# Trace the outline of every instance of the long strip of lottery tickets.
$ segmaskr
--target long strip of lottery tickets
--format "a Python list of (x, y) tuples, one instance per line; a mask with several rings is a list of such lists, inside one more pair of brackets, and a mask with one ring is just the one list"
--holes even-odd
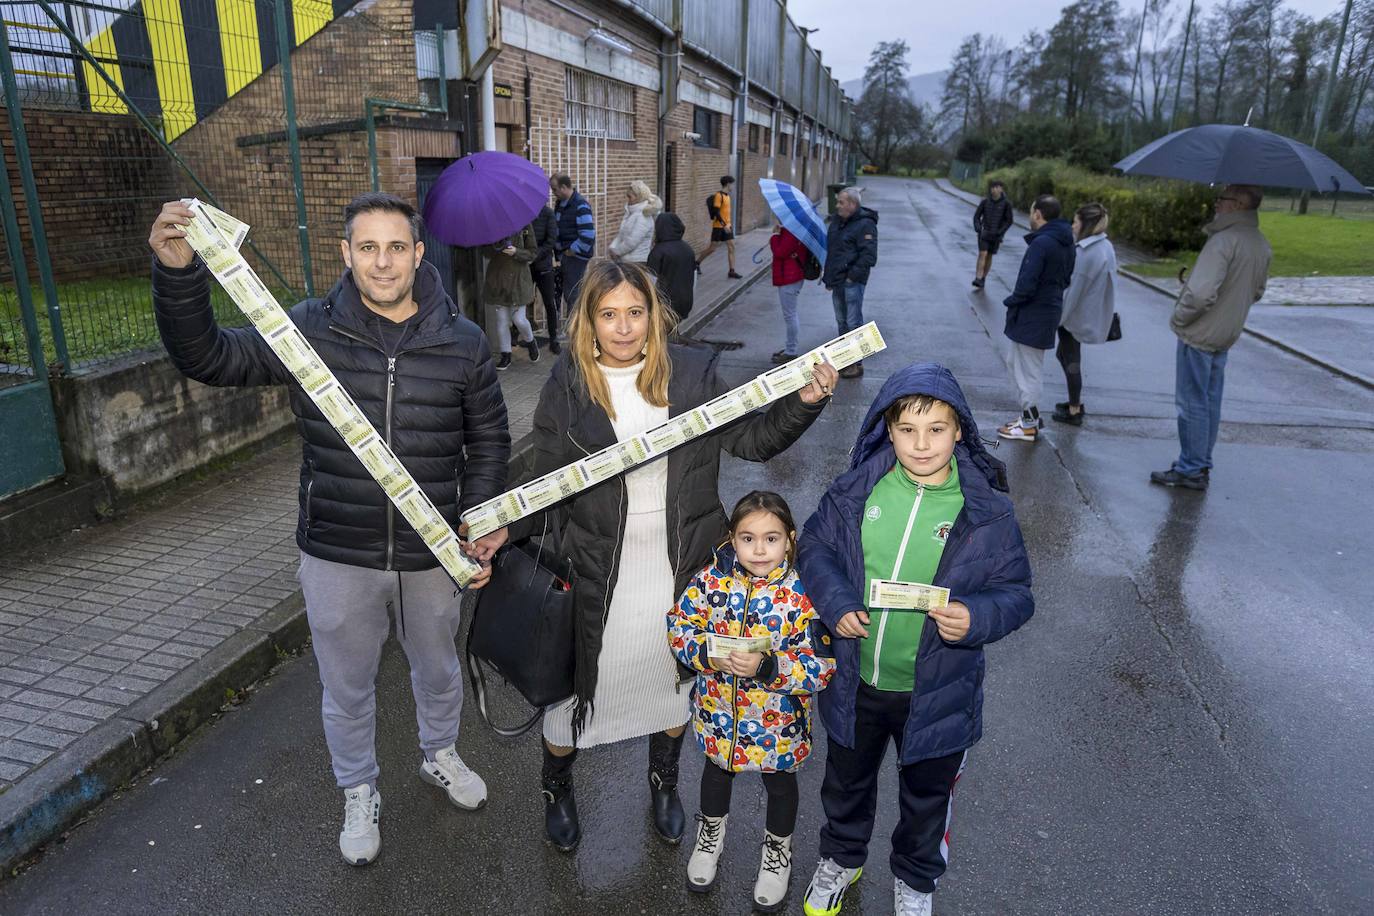
[(250, 228), (235, 218), (197, 199), (185, 200), (195, 215), (187, 227), (187, 240), (241, 310), (422, 539), (461, 589), (481, 568), (461, 551), (458, 537), (346, 391), (238, 251)]
[(469, 510), (463, 517), (470, 537), (479, 537), (546, 508), (581, 491), (656, 458), (693, 439), (802, 388), (813, 381), (813, 366), (824, 361), (839, 369), (874, 355), (887, 347), (875, 323), (870, 322), (757, 377), (740, 386), (639, 435), (621, 441), (587, 457), (538, 478)]

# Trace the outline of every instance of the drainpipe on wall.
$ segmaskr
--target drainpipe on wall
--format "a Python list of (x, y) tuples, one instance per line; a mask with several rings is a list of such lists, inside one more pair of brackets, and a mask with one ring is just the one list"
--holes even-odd
[(492, 67), (488, 66), (483, 72), (481, 84), (482, 150), (496, 150), (496, 137), (494, 103), (494, 76)]
[(744, 192), (743, 155), (739, 147), (739, 132), (742, 125), (747, 137), (748, 125), (748, 109), (750, 66), (749, 42), (750, 0), (742, 0), (741, 7), (740, 39), (741, 43), (740, 66), (741, 73), (732, 141), (733, 165), (731, 171), (736, 180), (736, 190), (734, 202), (732, 231), (738, 236), (744, 223), (743, 218)]

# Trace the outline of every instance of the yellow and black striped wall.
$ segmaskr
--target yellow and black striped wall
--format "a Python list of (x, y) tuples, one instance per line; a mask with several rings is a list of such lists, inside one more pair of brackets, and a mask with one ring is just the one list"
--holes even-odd
[[(140, 0), (124, 9), (97, 3), (79, 3), (88, 26), (86, 46), (127, 96), (146, 115), (160, 119), (167, 139), (175, 139), (274, 65), (279, 59), (274, 0)], [(287, 0), (288, 45), (296, 48), (354, 5), (358, 0)], [(81, 64), (91, 111), (117, 114), (128, 113), (128, 108), (89, 63)]]

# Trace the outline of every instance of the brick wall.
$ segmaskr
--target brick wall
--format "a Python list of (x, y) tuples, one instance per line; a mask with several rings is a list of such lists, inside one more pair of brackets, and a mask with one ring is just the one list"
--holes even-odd
[[(344, 205), (353, 197), (371, 188), (363, 99), (370, 97), (418, 103), (411, 0), (377, 0), (362, 14), (339, 17), (294, 51), (292, 60), (304, 190), (311, 245), (310, 251), (317, 294), (329, 290), (342, 268), (338, 245)], [(280, 67), (273, 67), (182, 136), (174, 145), (221, 201), (223, 208), (254, 226), (250, 238), (296, 288), (303, 283), (289, 147), (286, 141)], [(378, 128), (377, 145), (381, 188), (416, 203), (413, 145), (399, 136), (411, 132), (396, 128)], [(441, 148), (456, 155), (456, 135), (449, 133)], [(272, 280), (265, 266), (250, 255), (250, 261), (269, 284)], [(329, 133), (313, 135), (312, 128), (329, 127)]]
[[(565, 136), (561, 129), (566, 120), (566, 76), (569, 65), (562, 61), (514, 48), (501, 53), (494, 65), (494, 81), (511, 85), (513, 99), (498, 110), (514, 121), (509, 123), (512, 151), (526, 154), (550, 174), (567, 170), (592, 205), (596, 219), (598, 254), (605, 254), (622, 221), (628, 184), (641, 179), (654, 189), (658, 179), (658, 94), (648, 88), (633, 85), (635, 139), (598, 141)], [(589, 25), (553, 7), (532, 3), (524, 9), (530, 17), (574, 34), (584, 33)], [(614, 23), (616, 30), (645, 45), (656, 46), (658, 36), (632, 20), (617, 18)], [(526, 104), (525, 81), (527, 70), (530, 82), (529, 95), (530, 125), (524, 123)], [(643, 63), (656, 66), (656, 60), (638, 49), (633, 57)]]
[[(104, 276), (125, 277), (147, 272), (147, 229), (156, 202), (175, 196), (179, 188), (171, 161), (132, 116), (26, 109), (23, 116), (54, 272), (59, 282)], [(0, 120), (0, 137), (8, 179), (14, 195), (21, 237), (32, 239), (28, 207), (23, 194), (8, 118)], [(41, 300), (32, 244), (27, 242), (30, 281)], [(8, 258), (0, 254), (0, 283), (13, 284)]]

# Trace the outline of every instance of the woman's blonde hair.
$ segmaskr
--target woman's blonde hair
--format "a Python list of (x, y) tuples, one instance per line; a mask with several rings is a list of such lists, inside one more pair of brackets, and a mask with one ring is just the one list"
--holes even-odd
[(643, 368), (637, 380), (637, 388), (646, 402), (657, 407), (669, 406), (668, 393), (671, 365), (668, 349), (669, 336), (677, 323), (677, 316), (658, 295), (655, 282), (647, 270), (638, 264), (607, 259), (596, 259), (590, 263), (581, 281), (580, 290), (568, 328), (571, 359), (591, 400), (603, 408), (613, 421), (616, 416), (605, 377), (598, 367), (595, 313), (604, 298), (622, 285), (628, 285), (645, 303), (648, 310), (648, 333)]
[(1080, 239), (1106, 233), (1109, 222), (1109, 213), (1101, 203), (1093, 202), (1080, 206), (1075, 213), (1081, 227)]
[(662, 211), (663, 207), (661, 199), (656, 196), (644, 180), (636, 180), (631, 182), (628, 189), (633, 198), (633, 204), (645, 204), (655, 214)]

